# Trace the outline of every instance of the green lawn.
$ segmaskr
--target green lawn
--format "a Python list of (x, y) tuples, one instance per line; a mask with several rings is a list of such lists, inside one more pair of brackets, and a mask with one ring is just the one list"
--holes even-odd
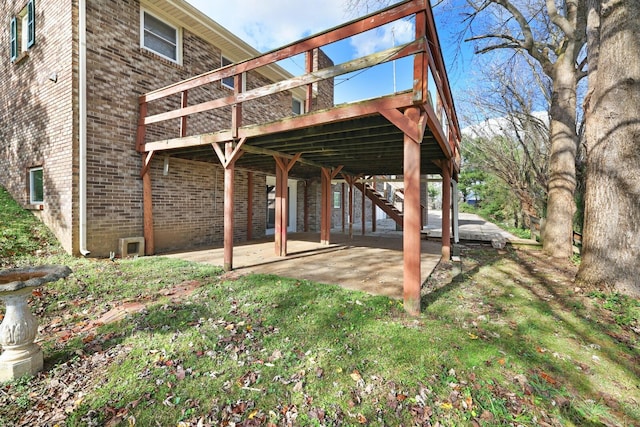
[[(450, 266), (441, 266), (425, 285), (422, 314), (416, 318), (405, 315), (400, 301), (342, 289), (336, 286), (262, 275), (225, 278), (219, 268), (156, 257), (114, 261), (75, 259), (62, 254), (52, 242), (45, 253), (35, 253), (43, 241), (31, 243), (26, 233), (41, 226), (13, 205), (12, 213), (0, 222), (1, 236), (16, 236), (21, 243), (0, 254), (2, 265), (61, 263), (71, 266), (74, 274), (35, 293), (30, 303), (41, 324), (40, 342), (45, 352), (45, 371), (38, 376), (0, 385), (0, 425), (137, 425), (144, 426), (249, 425), (375, 425), (443, 425), (526, 425), (640, 425), (639, 341), (640, 307), (638, 301), (603, 292), (573, 289), (570, 264), (557, 268), (536, 251), (468, 247), (463, 250), (463, 274), (455, 277)], [(143, 302), (146, 308), (115, 323), (95, 324), (95, 320), (113, 307), (129, 302)], [(179, 300), (170, 299), (167, 290), (185, 282), (199, 285), (194, 293)], [(0, 207), (14, 204), (0, 189)]]

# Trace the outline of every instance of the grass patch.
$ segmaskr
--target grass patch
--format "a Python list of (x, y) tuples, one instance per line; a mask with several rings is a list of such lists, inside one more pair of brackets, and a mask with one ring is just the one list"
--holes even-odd
[(28, 254), (34, 254), (38, 251), (43, 252), (60, 249), (49, 229), (43, 224), (35, 219), (32, 213), (22, 208), (11, 198), (6, 189), (0, 186), (0, 268), (12, 258), (21, 257)]
[[(45, 351), (45, 371), (37, 376), (0, 385), (0, 425), (176, 425), (185, 426), (208, 425), (485, 425), (639, 425), (638, 301), (606, 293), (578, 293), (571, 282), (573, 265), (557, 266), (535, 251), (466, 247), (462, 253), (462, 273), (455, 278), (447, 265), (440, 265), (424, 287), (421, 316), (407, 317), (400, 301), (306, 281), (267, 275), (249, 275), (227, 280), (218, 267), (156, 257), (117, 261), (77, 259), (58, 253), (34, 255), (30, 252), (4, 259), (5, 265), (60, 263), (69, 265), (74, 272), (69, 278), (42, 288), (29, 302), (41, 323), (40, 343)], [(127, 304), (139, 304), (140, 309), (109, 323), (98, 322), (107, 312)], [(176, 297), (175, 290), (186, 284), (194, 285), (195, 292)]]

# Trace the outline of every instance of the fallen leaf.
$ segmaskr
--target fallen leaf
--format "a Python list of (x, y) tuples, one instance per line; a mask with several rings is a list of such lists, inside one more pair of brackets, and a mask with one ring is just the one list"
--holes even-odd
[(472, 333), (468, 333), (469, 338), (473, 340), (479, 339), (478, 338), (478, 336)]
[(556, 380), (552, 378), (549, 374), (547, 374), (544, 372), (540, 372), (540, 377), (542, 378), (548, 383), (552, 385), (554, 385), (558, 382)]
[(176, 378), (179, 380), (183, 380), (185, 377), (185, 370), (181, 367), (183, 366), (178, 366), (176, 372)]
[(362, 378), (360, 374), (357, 370), (354, 370), (350, 375), (353, 380), (357, 382), (361, 380)]
[(357, 416), (357, 419), (360, 424), (366, 424), (367, 422), (367, 420), (365, 416), (359, 413)]

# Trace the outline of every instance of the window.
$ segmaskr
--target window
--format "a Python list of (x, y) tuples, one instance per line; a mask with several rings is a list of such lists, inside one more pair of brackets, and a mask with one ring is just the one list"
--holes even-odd
[(340, 192), (334, 192), (333, 195), (333, 202), (334, 208), (338, 209), (341, 208), (341, 203), (342, 193)]
[(30, 204), (40, 204), (44, 203), (44, 196), (43, 173), (43, 167), (35, 167), (30, 169), (29, 170), (29, 194)]
[[(234, 84), (234, 77), (225, 77), (227, 78), (223, 78), (221, 83), (223, 87), (226, 87), (230, 89), (234, 89), (235, 85)], [(221, 58), (221, 67), (225, 67), (225, 66), (233, 64), (233, 62), (223, 56)]]
[(157, 54), (174, 62), (179, 63), (180, 49), (180, 34), (177, 28), (163, 21), (146, 11), (142, 11), (141, 38), (141, 43), (143, 47)]
[(10, 20), (10, 45), (11, 61), (15, 61), (25, 52), (35, 44), (35, 0), (30, 0), (24, 8), (15, 16)]
[(295, 115), (298, 115), (303, 114), (303, 102), (299, 100), (294, 98), (292, 102), (292, 110)]

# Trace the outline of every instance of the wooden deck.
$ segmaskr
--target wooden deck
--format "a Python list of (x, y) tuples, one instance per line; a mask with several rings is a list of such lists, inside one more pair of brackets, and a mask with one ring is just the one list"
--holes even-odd
[[(143, 158), (141, 176), (143, 180), (145, 217), (145, 246), (148, 253), (154, 253), (151, 178), (149, 172), (150, 161), (156, 153), (206, 161), (220, 161), (225, 169), (225, 238), (224, 265), (226, 269), (233, 269), (233, 227), (234, 169), (240, 168), (276, 174), (276, 217), (275, 254), (287, 257), (287, 178), (321, 177), (322, 182), (322, 210), (320, 243), (330, 244), (331, 179), (341, 176), (352, 182), (360, 177), (382, 175), (403, 175), (405, 203), (403, 249), (404, 293), (405, 306), (411, 314), (419, 312), (421, 278), (420, 265), (420, 175), (438, 173), (443, 176), (443, 207), (451, 203), (450, 180), (456, 177), (460, 166), (460, 132), (431, 8), (428, 0), (409, 0), (383, 10), (245, 61), (230, 65), (143, 95), (139, 98), (140, 106), (137, 147)], [(413, 58), (413, 87), (409, 91), (313, 111), (313, 85), (356, 71), (405, 57)], [(411, 19), (415, 24), (415, 39), (409, 43), (340, 64), (313, 71), (314, 50), (401, 19)], [(272, 122), (244, 125), (242, 104), (291, 90), (303, 90), (306, 94), (305, 113)], [(299, 76), (242, 92), (242, 74), (299, 55), (306, 55), (307, 72)], [(196, 135), (187, 135), (189, 117), (208, 111), (230, 114), (227, 127)], [(188, 92), (227, 78), (234, 78), (234, 95), (188, 105)], [(153, 141), (146, 127), (159, 124), (167, 126), (175, 124), (175, 137)], [(442, 258), (450, 259), (450, 211), (444, 210)], [(179, 107), (158, 112), (169, 98), (180, 97)], [(436, 84), (428, 88), (429, 80)]]

